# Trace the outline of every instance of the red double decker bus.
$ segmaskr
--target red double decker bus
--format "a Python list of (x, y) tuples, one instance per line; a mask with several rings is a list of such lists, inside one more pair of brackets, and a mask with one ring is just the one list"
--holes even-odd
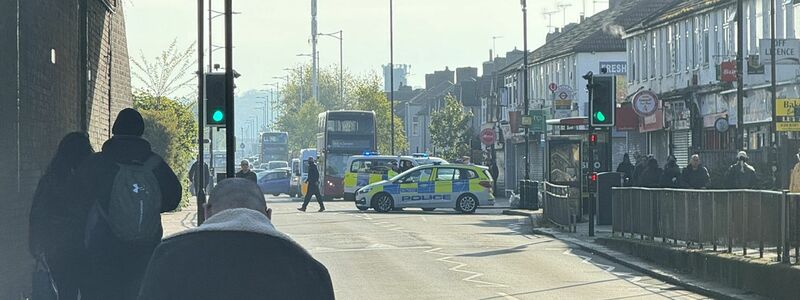
[(318, 166), (320, 171), (321, 191), (323, 198), (327, 200), (344, 197), (344, 186), (343, 181), (348, 158), (353, 155), (357, 155), (367, 152), (375, 152), (377, 148), (377, 134), (375, 114), (373, 111), (327, 111), (319, 114), (317, 141)]

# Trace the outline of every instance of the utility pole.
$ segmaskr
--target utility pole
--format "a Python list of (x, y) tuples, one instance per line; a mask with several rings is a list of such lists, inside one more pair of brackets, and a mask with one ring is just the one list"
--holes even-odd
[(225, 89), (226, 105), (226, 111), (227, 115), (225, 120), (226, 126), (226, 178), (233, 178), (235, 175), (235, 155), (236, 148), (234, 131), (235, 125), (234, 100), (233, 81), (234, 77), (233, 66), (233, 55), (232, 50), (233, 46), (232, 27), (232, 0), (225, 0), (224, 14), (225, 24), (225, 77), (226, 85)]
[(198, 55), (197, 59), (198, 65), (197, 71), (198, 81), (198, 137), (197, 141), (198, 145), (198, 150), (197, 165), (199, 170), (196, 169), (195, 178), (193, 179), (196, 184), (197, 222), (198, 227), (204, 222), (205, 216), (204, 206), (205, 202), (205, 188), (207, 184), (205, 183), (204, 152), (205, 143), (204, 142), (205, 117), (204, 106), (204, 80), (203, 51), (204, 29), (203, 31), (204, 16), (203, 12), (204, 0), (197, 0), (197, 21)]
[(780, 170), (781, 168), (778, 162), (779, 152), (778, 150), (781, 143), (781, 135), (777, 130), (776, 101), (777, 103), (776, 76), (776, 16), (775, 1), (770, 1), (770, 25), (771, 29), (770, 33), (771, 37), (770, 45), (771, 65), (771, 107), (771, 123), (772, 127), (771, 142), (771, 146), (774, 150), (775, 157), (770, 157), (775, 174), (773, 176), (775, 179), (774, 188), (779, 190), (783, 188), (783, 174)]
[(390, 127), (391, 143), (391, 155), (395, 155), (395, 137), (394, 106), (394, 75), (393, 52), (393, 0), (389, 0), (389, 9), (390, 31), (390, 111), (390, 117), (391, 123)]
[[(529, 104), (528, 95), (529, 91), (528, 80), (528, 56), (527, 33), (527, 9), (526, 0), (521, 0), (523, 16), (524, 51), (523, 58), (524, 85), (523, 105), (524, 109), (523, 114), (526, 118), (529, 114)], [(529, 126), (526, 126), (524, 130), (525, 154), (525, 179), (530, 181), (530, 161)]]
[(737, 65), (737, 130), (735, 140), (735, 145), (734, 150), (743, 149), (744, 141), (743, 114), (744, 110), (743, 105), (743, 101), (744, 93), (743, 88), (744, 50), (744, 24), (743, 20), (744, 8), (743, 0), (737, 0), (736, 6), (737, 38), (737, 53), (736, 55)]
[(318, 86), (318, 64), (317, 41), (317, 0), (311, 0), (311, 16), (312, 18), (311, 25), (312, 59), (312, 95), (315, 101), (319, 101)]

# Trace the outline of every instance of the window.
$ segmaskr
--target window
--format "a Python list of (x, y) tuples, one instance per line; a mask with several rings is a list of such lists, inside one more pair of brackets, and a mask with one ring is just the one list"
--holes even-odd
[(703, 16), (703, 26), (701, 48), (702, 58), (701, 63), (707, 66), (710, 61), (710, 39), (709, 35), (710, 25), (710, 16), (707, 14)]
[(400, 183), (413, 183), (424, 182), (429, 181), (431, 177), (431, 173), (432, 169), (428, 168), (426, 169), (417, 170), (405, 176), (398, 181)]
[(628, 62), (630, 62), (630, 64), (628, 68), (627, 69), (627, 74), (628, 82), (630, 83), (634, 82), (635, 71), (635, 67), (636, 63), (634, 59), (634, 52), (633, 39), (627, 39), (628, 58)]
[(657, 31), (653, 30), (650, 34), (650, 39), (651, 55), (648, 62), (650, 66), (650, 78), (655, 78), (657, 73), (656, 66), (657, 68), (657, 64), (658, 54), (661, 52), (657, 50), (658, 38)]
[(412, 136), (419, 136), (419, 117), (415, 116), (412, 119)]
[(701, 30), (700, 17), (696, 16), (693, 20), (692, 26), (692, 30), (693, 34), (691, 43), (692, 47), (692, 68), (698, 68), (700, 64), (699, 60), (701, 59), (701, 52), (700, 52), (702, 48), (700, 44), (701, 38), (700, 39)]
[(691, 28), (691, 24), (689, 20), (685, 20), (684, 23), (683, 33), (684, 43), (685, 44), (684, 49), (684, 60), (685, 68), (687, 71), (691, 69), (693, 65), (692, 60), (693, 62), (693, 50), (695, 45), (691, 42), (692, 35)]
[(475, 171), (467, 169), (458, 169), (458, 173), (455, 174), (454, 180), (468, 180), (478, 178), (478, 174)]
[(673, 35), (672, 52), (672, 73), (678, 73), (680, 64), (680, 57), (679, 53), (680, 47), (680, 41), (681, 35), (679, 29), (679, 24), (677, 23), (672, 26), (671, 30)]
[(456, 170), (451, 168), (439, 168), (438, 170), (437, 168), (437, 173), (436, 180), (439, 181), (452, 181), (454, 178), (455, 173), (456, 175)]
[(640, 65), (641, 65), (643, 70), (642, 73), (642, 80), (646, 80), (649, 76), (648, 77), (649, 71), (649, 54), (648, 39), (647, 34), (644, 34), (640, 36), (640, 41), (642, 52), (641, 56), (642, 58)]

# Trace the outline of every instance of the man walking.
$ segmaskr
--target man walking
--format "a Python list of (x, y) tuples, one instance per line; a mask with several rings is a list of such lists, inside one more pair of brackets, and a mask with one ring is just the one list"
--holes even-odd
[(144, 300), (194, 299), (334, 299), (334, 293), (328, 269), (288, 236), (276, 230), (271, 221), (272, 213), (257, 185), (245, 179), (227, 179), (220, 182), (212, 191), (206, 207), (207, 219), (203, 224), (166, 239), (157, 248), (149, 264), (139, 297)]
[[(198, 154), (196, 162), (195, 161), (190, 168), (189, 173), (189, 179), (191, 183), (193, 195), (197, 195), (201, 189), (210, 186), (211, 176), (207, 162), (203, 162), (202, 169), (199, 164), (200, 158)], [(202, 175), (204, 187), (200, 187), (199, 184)]]
[(695, 154), (691, 156), (689, 165), (683, 169), (682, 174), (682, 181), (685, 186), (692, 189), (705, 189), (707, 184), (709, 180), (709, 173), (707, 168), (701, 164), (700, 158), (698, 154)]
[(240, 162), (240, 164), (241, 170), (235, 174), (236, 179), (237, 178), (243, 178), (249, 180), (250, 180), (255, 183), (257, 182), (257, 175), (253, 172), (250, 170), (250, 166), (249, 161), (245, 159)]
[(313, 157), (308, 157), (308, 164), (309, 165), (308, 176), (306, 182), (308, 185), (308, 189), (305, 195), (303, 205), (297, 210), (305, 212), (308, 205), (310, 201), (312, 195), (316, 197), (320, 207), (319, 212), (323, 212), (325, 210), (322, 198), (320, 193), (319, 186), (319, 172), (316, 164)]
[(79, 190), (82, 194), (80, 198), (84, 200), (88, 215), (84, 242), (90, 263), (90, 273), (87, 292), (82, 295), (82, 299), (135, 299), (148, 262), (156, 246), (160, 243), (163, 232), (159, 213), (175, 210), (181, 200), (182, 188), (175, 174), (160, 156), (152, 152), (150, 143), (142, 138), (145, 129), (143, 118), (136, 110), (128, 108), (119, 113), (112, 129), (113, 137), (102, 145), (102, 151), (91, 156), (79, 168), (77, 172)]

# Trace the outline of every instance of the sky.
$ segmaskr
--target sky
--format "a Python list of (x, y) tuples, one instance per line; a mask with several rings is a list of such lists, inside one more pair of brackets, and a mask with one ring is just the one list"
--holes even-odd
[[(502, 36), (496, 40), (496, 51), (501, 54), (516, 48), (523, 49), (522, 11), (519, 0), (396, 0), (394, 4), (394, 63), (411, 65), (411, 73), (407, 81), (414, 87), (424, 87), (424, 74), (449, 67), (452, 71), (458, 67), (472, 66), (481, 69), (481, 64), (488, 59), (494, 36)], [(243, 76), (237, 79), (237, 91), (264, 89), (266, 84), (282, 81), (273, 77), (285, 77), (286, 69), (310, 62), (310, 57), (298, 57), (297, 54), (310, 54), (311, 0), (238, 0), (233, 2), (233, 10), (242, 14), (234, 15), (233, 30), (233, 66)], [(381, 66), (388, 64), (390, 56), (389, 29), (389, 0), (318, 0), (318, 26), (320, 34), (343, 30), (344, 64), (346, 70), (357, 75), (382, 74)], [(154, 58), (176, 38), (179, 46), (186, 48), (197, 40), (196, 1), (184, 0), (127, 0), (125, 8), (126, 25), (129, 52), (132, 57), (141, 53), (148, 58)], [(564, 21), (576, 23), (585, 2), (586, 14), (590, 15), (607, 7), (607, 1), (587, 0), (530, 0), (528, 4), (528, 47), (532, 50), (542, 45), (549, 29), (546, 11), (559, 11), (552, 15), (552, 26), (563, 27)], [(323, 67), (339, 65), (339, 40), (323, 36), (319, 38), (320, 63)], [(224, 46), (224, 19), (221, 15), (213, 20), (213, 41), (215, 45)], [(224, 49), (213, 51), (214, 62), (224, 66)], [(223, 11), (224, 0), (212, 0), (213, 9)], [(571, 5), (559, 9), (558, 4)]]

